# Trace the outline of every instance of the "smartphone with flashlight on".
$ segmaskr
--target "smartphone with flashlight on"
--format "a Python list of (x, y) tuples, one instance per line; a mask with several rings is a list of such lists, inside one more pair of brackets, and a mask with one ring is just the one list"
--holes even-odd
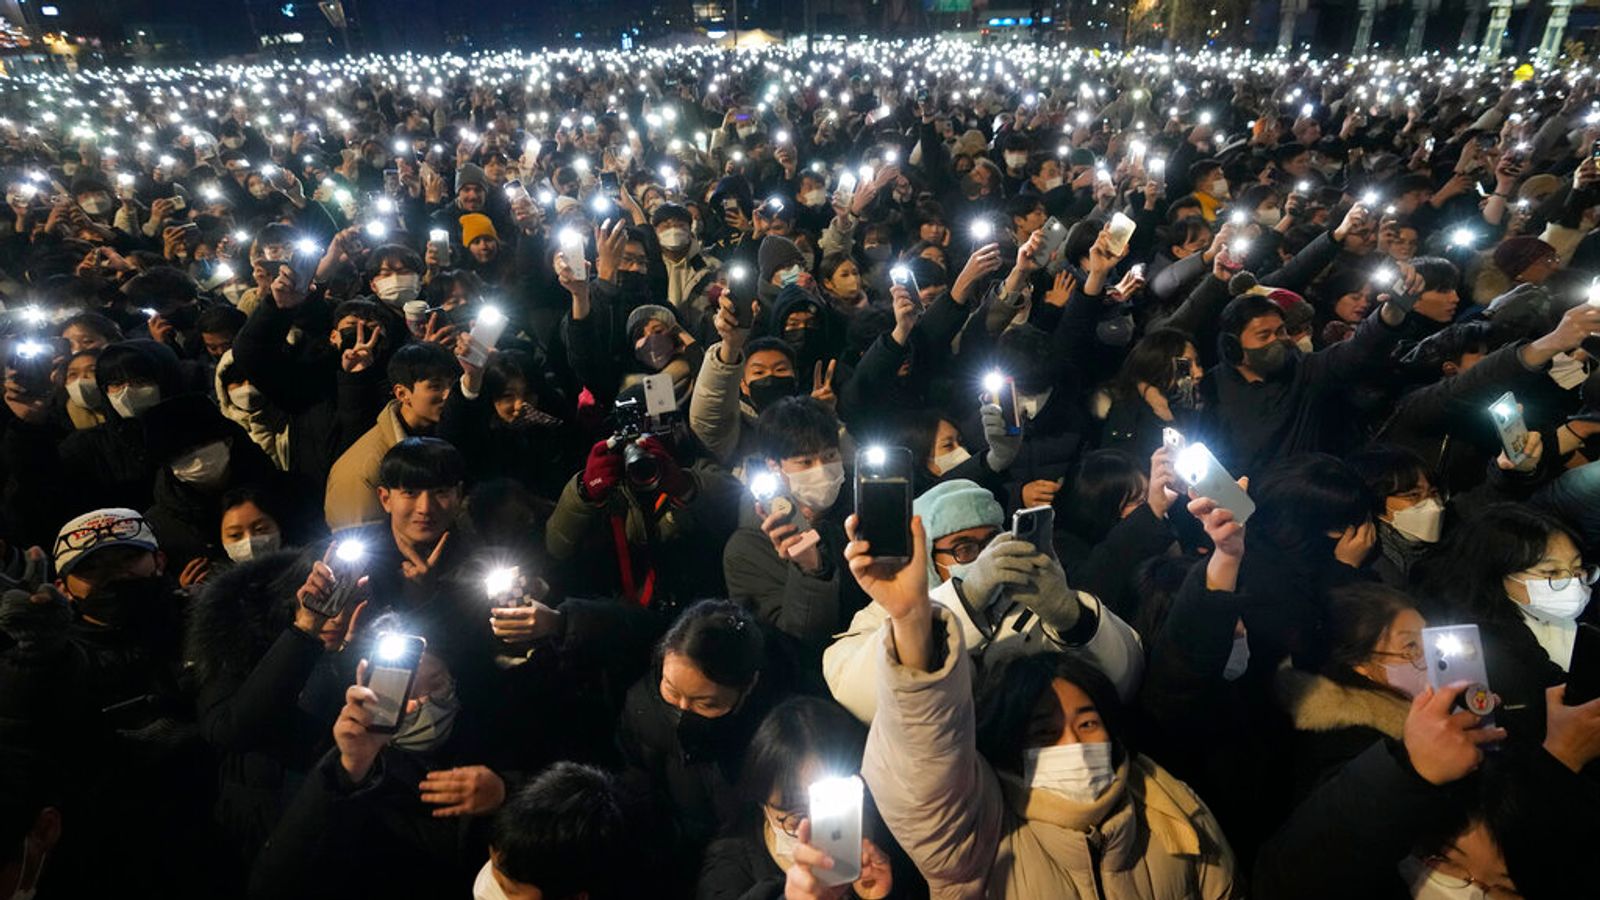
[(861, 877), (863, 836), (862, 831), (862, 813), (864, 801), (864, 783), (858, 775), (845, 777), (827, 778), (812, 783), (808, 790), (809, 811), (811, 824), (810, 845), (828, 855), (834, 861), (831, 869), (813, 868), (813, 876), (823, 885), (834, 886), (853, 883)]
[(423, 637), (384, 631), (376, 636), (371, 657), (367, 662), (364, 685), (374, 692), (377, 698), (371, 709), (371, 720), (367, 729), (373, 733), (392, 734), (397, 730), (411, 695), (421, 657), (426, 648), (426, 641)]
[(982, 400), (1000, 407), (1007, 435), (1022, 434), (1021, 409), (1014, 380), (998, 372), (991, 372), (984, 376)]
[(736, 263), (727, 268), (728, 277), (725, 295), (733, 307), (735, 324), (738, 329), (748, 329), (753, 326), (754, 312), (752, 304), (748, 298), (752, 292), (750, 288), (750, 271), (747, 265)]
[(334, 576), (334, 585), (326, 596), (308, 596), (301, 601), (308, 610), (328, 618), (335, 618), (344, 610), (357, 591), (359, 581), (364, 574), (367, 555), (365, 543), (358, 540), (336, 540), (332, 559), (328, 562)]
[(1017, 510), (1013, 515), (1012, 532), (1014, 537), (1032, 544), (1037, 551), (1052, 558), (1056, 557), (1053, 541), (1054, 507), (1047, 505)]
[(1474, 714), (1485, 718), (1485, 725), (1493, 726), (1492, 713), (1498, 703), (1489, 685), (1485, 653), (1478, 626), (1474, 624), (1422, 628), (1421, 632), (1424, 658), (1429, 683), (1438, 692), (1453, 683), (1465, 681), (1467, 685), (1458, 702), (1459, 706)]
[(309, 290), (322, 257), (323, 250), (309, 239), (302, 239), (293, 243), (290, 259), (291, 272), (296, 289), (302, 293)]
[(1050, 260), (1060, 249), (1064, 245), (1069, 229), (1053, 215), (1042, 226), (1042, 236), (1041, 244), (1033, 259), (1035, 264), (1042, 267), (1048, 264)]
[(907, 562), (912, 556), (910, 523), (912, 496), (912, 455), (907, 448), (868, 445), (857, 452), (854, 497), (857, 521), (856, 537), (869, 543), (872, 557), (879, 562)]
[(790, 546), (786, 551), (791, 558), (809, 549), (819, 541), (819, 534), (811, 525), (792, 498), (783, 491), (784, 483), (782, 477), (769, 469), (763, 469), (750, 476), (749, 490), (758, 503), (758, 512), (764, 517), (778, 515), (784, 523), (794, 527), (799, 540)]
[(614, 202), (619, 200), (621, 191), (619, 180), (615, 172), (603, 171), (599, 177), (601, 193)]
[(513, 205), (522, 200), (527, 200), (531, 203), (531, 197), (522, 182), (518, 179), (512, 179), (505, 184), (504, 189), (508, 202)]
[(1600, 697), (1600, 629), (1589, 623), (1579, 623), (1575, 637), (1563, 701), (1566, 706), (1580, 705)]
[(1179, 478), (1198, 496), (1213, 500), (1221, 507), (1231, 512), (1236, 522), (1243, 526), (1256, 509), (1255, 503), (1202, 442), (1189, 443), (1175, 456), (1174, 469)]
[(1522, 413), (1513, 393), (1508, 391), (1493, 402), (1489, 407), (1489, 411), (1501, 440), (1502, 446), (1508, 460), (1515, 466), (1524, 462), (1528, 457), (1526, 450), (1528, 433)]

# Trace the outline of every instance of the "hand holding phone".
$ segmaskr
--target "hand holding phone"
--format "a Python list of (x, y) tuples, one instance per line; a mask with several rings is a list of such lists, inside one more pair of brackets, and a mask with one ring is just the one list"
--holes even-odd
[(404, 716), (414, 684), (421, 657), (426, 647), (426, 640), (419, 636), (385, 632), (376, 636), (371, 657), (363, 661), (365, 680), (363, 684), (377, 696), (369, 709), (371, 719), (367, 726), (368, 731), (381, 734), (394, 734)]
[(1514, 466), (1519, 466), (1529, 458), (1528, 445), (1528, 431), (1525, 424), (1520, 406), (1517, 402), (1513, 393), (1508, 391), (1490, 405), (1489, 412), (1499, 434), (1504, 452), (1508, 460)]
[(1429, 682), (1435, 691), (1442, 691), (1455, 682), (1465, 682), (1466, 686), (1455, 704), (1484, 719), (1484, 725), (1494, 725), (1492, 714), (1499, 702), (1489, 685), (1485, 652), (1477, 624), (1462, 625), (1422, 628), (1423, 653)]
[(811, 873), (820, 883), (830, 886), (849, 884), (860, 878), (862, 867), (862, 813), (864, 798), (864, 784), (860, 776), (852, 775), (844, 778), (827, 778), (812, 783), (809, 788), (809, 845), (826, 854), (833, 860), (833, 868), (814, 868)]
[(1234, 521), (1241, 525), (1245, 524), (1256, 508), (1255, 503), (1202, 442), (1188, 443), (1177, 453), (1174, 460), (1174, 471), (1196, 496), (1210, 499), (1233, 514)]
[(1013, 517), (1012, 533), (1015, 538), (1032, 544), (1038, 552), (1053, 559), (1057, 556), (1053, 543), (1054, 507), (1047, 505), (1016, 510)]

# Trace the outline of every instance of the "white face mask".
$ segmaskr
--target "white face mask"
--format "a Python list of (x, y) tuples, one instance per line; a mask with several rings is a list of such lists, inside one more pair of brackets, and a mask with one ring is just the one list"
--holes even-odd
[(1426, 670), (1413, 665), (1409, 660), (1396, 663), (1381, 663), (1387, 684), (1411, 697), (1415, 697), (1428, 686)]
[(393, 273), (375, 277), (372, 283), (375, 294), (383, 301), (394, 304), (402, 304), (416, 298), (420, 292), (420, 276), (414, 273)]
[(277, 531), (269, 534), (259, 535), (249, 535), (237, 542), (224, 542), (223, 548), (230, 559), (235, 562), (242, 562), (269, 554), (280, 548), (281, 536)]
[(509, 900), (493, 875), (492, 862), (486, 860), (476, 877), (472, 889), (472, 900)]
[(1314, 345), (1312, 337), (1308, 332), (1296, 338), (1295, 341), (1296, 346), (1304, 353), (1310, 353), (1314, 352)]
[(800, 844), (798, 837), (789, 835), (780, 828), (774, 827), (769, 824), (769, 829), (773, 837), (773, 846), (772, 851), (773, 855), (786, 862), (792, 862), (795, 850)]
[(785, 475), (792, 495), (802, 504), (812, 510), (826, 510), (835, 503), (844, 480), (844, 467), (842, 462), (832, 462), (814, 466), (801, 471)]
[(159, 386), (153, 385), (142, 385), (128, 384), (121, 391), (108, 394), (111, 406), (123, 418), (135, 418), (159, 403), (161, 399)]
[(1227, 179), (1219, 177), (1212, 180), (1207, 189), (1208, 193), (1215, 198), (1226, 198), (1229, 194), (1229, 188)]
[(658, 239), (663, 249), (671, 251), (679, 251), (685, 249), (689, 245), (691, 238), (688, 230), (680, 227), (662, 229), (658, 234)]
[(1029, 749), (1025, 750), (1023, 778), (1031, 789), (1052, 791), (1080, 804), (1094, 801), (1115, 781), (1116, 775), (1112, 760), (1112, 745), (1108, 742), (1094, 743), (1079, 743)]
[(1236, 680), (1247, 671), (1250, 658), (1250, 653), (1247, 635), (1239, 635), (1234, 638), (1230, 653), (1224, 667), (1223, 674), (1224, 680), (1231, 682)]
[(1260, 225), (1265, 228), (1272, 228), (1278, 224), (1282, 217), (1281, 211), (1275, 207), (1257, 211), (1257, 220)]
[(233, 405), (247, 412), (256, 411), (262, 407), (262, 399), (260, 391), (248, 384), (240, 384), (228, 389), (228, 398)]
[(110, 211), (112, 207), (111, 201), (107, 198), (103, 196), (93, 196), (81, 203), (84, 211), (91, 215), (102, 215)]
[(224, 441), (214, 441), (181, 455), (169, 465), (175, 479), (190, 484), (212, 484), (220, 481), (226, 471), (229, 458), (228, 444)]
[(1007, 168), (1013, 170), (1019, 170), (1025, 166), (1028, 158), (1026, 153), (1008, 153), (1004, 153), (1004, 158)]
[(1400, 861), (1397, 867), (1402, 878), (1407, 884), (1409, 893), (1413, 900), (1486, 900), (1487, 894), (1476, 884), (1458, 886), (1437, 873), (1429, 866), (1412, 855)]
[(104, 397), (93, 378), (80, 378), (67, 384), (66, 389), (69, 399), (73, 404), (85, 409), (94, 409), (100, 406)]
[(1425, 543), (1436, 543), (1440, 538), (1442, 527), (1442, 519), (1445, 509), (1441, 501), (1436, 497), (1430, 497), (1412, 506), (1398, 511), (1393, 514), (1391, 523), (1395, 529), (1403, 535), (1413, 540)]
[(1043, 190), (1047, 192), (1060, 187), (1063, 183), (1063, 178), (1059, 176), (1044, 179)]
[(827, 190), (818, 188), (803, 193), (800, 197), (801, 203), (809, 207), (820, 207), (826, 205), (828, 198)]
[(1575, 620), (1587, 606), (1591, 597), (1591, 587), (1575, 577), (1561, 590), (1553, 589), (1546, 578), (1522, 580), (1528, 595), (1528, 611), (1538, 618), (1546, 620), (1569, 621)]
[(959, 445), (947, 453), (934, 457), (933, 463), (941, 476), (946, 475), (954, 469), (971, 458), (971, 454), (963, 447)]

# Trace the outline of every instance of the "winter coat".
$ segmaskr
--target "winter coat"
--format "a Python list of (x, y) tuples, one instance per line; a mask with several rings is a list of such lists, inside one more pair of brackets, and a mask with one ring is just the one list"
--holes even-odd
[(330, 529), (337, 530), (384, 519), (384, 513), (376, 493), (380, 465), (385, 453), (410, 434), (400, 415), (398, 400), (392, 400), (378, 415), (377, 422), (339, 457), (328, 474), (325, 499), (325, 514)]
[(254, 443), (263, 450), (279, 470), (289, 471), (292, 443), (289, 433), (290, 419), (285, 413), (269, 404), (258, 410), (248, 411), (233, 403), (221, 376), (233, 365), (233, 350), (229, 349), (219, 360), (214, 375), (214, 388), (219, 408), (223, 415), (244, 429)]
[(1342, 684), (1324, 676), (1286, 666), (1278, 672), (1274, 687), (1278, 698), (1291, 718), (1295, 729), (1294, 760), (1297, 797), (1302, 798), (1369, 747), (1387, 738), (1400, 740), (1410, 705), (1407, 700), (1374, 684), (1370, 687)]
[[(1125, 700), (1135, 697), (1144, 671), (1144, 651), (1138, 634), (1093, 596), (1082, 591), (1075, 592), (1082, 609), (1079, 621), (1069, 634), (1057, 634), (1023, 606), (1002, 596), (994, 601), (989, 611), (973, 611), (953, 580), (938, 585), (931, 593), (932, 599), (958, 624), (965, 644), (981, 668), (1013, 655), (1044, 652), (1081, 653), (1109, 677)], [(838, 636), (823, 654), (823, 673), (836, 700), (864, 722), (872, 722), (879, 702), (878, 636), (889, 615), (872, 601), (856, 613), (846, 631)]]
[(997, 770), (977, 752), (971, 663), (958, 621), (946, 608), (935, 606), (935, 640), (942, 643), (943, 661), (931, 672), (915, 671), (900, 665), (887, 624), (874, 636), (878, 668), (878, 712), (872, 722), (862, 771), (887, 824), (928, 882), (932, 898), (1105, 898), (1109, 900), (1238, 897), (1232, 851), (1210, 811), (1188, 787), (1144, 756), (1122, 756), (1114, 783), (1092, 802), (1079, 803), (1052, 792), (1031, 789), (1013, 773)]
[[(195, 558), (226, 559), (221, 544), (221, 498), (230, 490), (244, 486), (255, 488), (272, 497), (279, 504), (278, 508), (299, 512), (300, 498), (288, 487), (286, 477), (275, 468), (265, 454), (238, 429), (233, 429), (227, 471), (223, 480), (213, 487), (203, 487), (182, 482), (164, 465), (155, 475), (154, 503), (144, 514), (165, 554), (175, 565), (180, 566)], [(299, 536), (304, 530), (295, 514), (279, 524), (282, 529)]]

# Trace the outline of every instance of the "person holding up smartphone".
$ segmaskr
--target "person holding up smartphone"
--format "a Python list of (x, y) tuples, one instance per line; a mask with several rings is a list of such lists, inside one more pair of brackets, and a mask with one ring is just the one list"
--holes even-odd
[[(1150, 896), (1140, 884), (1183, 884), (1185, 898), (1227, 898), (1235, 893), (1234, 857), (1215, 819), (1189, 788), (1152, 761), (1130, 750), (1118, 692), (1096, 667), (1074, 656), (1047, 652), (1017, 656), (989, 674), (976, 701), (964, 633), (949, 607), (931, 601), (928, 588), (928, 541), (921, 516), (912, 519), (915, 556), (903, 567), (879, 562), (850, 521), (847, 561), (861, 588), (888, 614), (888, 633), (876, 646), (879, 659), (878, 707), (863, 760), (862, 773), (885, 820), (934, 893), (1026, 895), (1014, 886), (1025, 884), (1042, 895), (1070, 895), (1078, 884), (1101, 884), (1107, 896)], [(1181, 843), (1155, 836), (1114, 866), (1103, 855), (1046, 853), (1038, 829), (1060, 834), (1057, 820), (1039, 813), (1059, 803), (1087, 812), (1086, 822), (1115, 844), (1132, 822), (1144, 820), (1146, 803), (1180, 813), (1165, 820), (1184, 836)], [(1001, 788), (1002, 778), (1022, 793), (1012, 802)]]

